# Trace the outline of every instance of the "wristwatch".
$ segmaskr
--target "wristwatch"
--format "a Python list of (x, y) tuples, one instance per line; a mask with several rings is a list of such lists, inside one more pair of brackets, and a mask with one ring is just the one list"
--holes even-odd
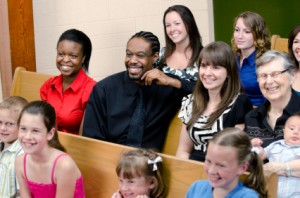
[(292, 170), (289, 166), (287, 162), (286, 161), (285, 166), (286, 170), (285, 171), (287, 177), (292, 176)]

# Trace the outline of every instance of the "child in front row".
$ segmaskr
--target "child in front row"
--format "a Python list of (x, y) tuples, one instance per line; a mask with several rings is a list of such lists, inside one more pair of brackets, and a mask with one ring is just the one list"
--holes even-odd
[(18, 129), (17, 122), (20, 114), (24, 106), (28, 103), (26, 99), (18, 96), (11, 96), (4, 99), (0, 104), (0, 165), (0, 197), (2, 198), (19, 197), (18, 193), (19, 191), (19, 187), (17, 183), (14, 162), (17, 156), (23, 153), (22, 148), (18, 140)]
[[(209, 142), (208, 149), (205, 157), (204, 168), (209, 180), (201, 180), (197, 181), (191, 186), (186, 195), (186, 198), (210, 197), (243, 198), (250, 198), (267, 197), (266, 186), (266, 182), (263, 173), (262, 161), (257, 153), (251, 151), (252, 147), (250, 140), (246, 133), (237, 128), (226, 128), (220, 132), (216, 133)], [(250, 174), (247, 178), (245, 185), (238, 178), (248, 170), (249, 170)]]
[[(253, 146), (258, 147), (260, 156), (264, 159), (268, 159), (269, 163), (264, 166), (275, 166), (284, 167), (279, 170), (276, 169), (276, 173), (278, 174), (278, 185), (277, 198), (283, 198), (300, 197), (300, 177), (292, 173), (299, 167), (299, 163), (300, 157), (300, 113), (296, 113), (288, 118), (285, 124), (284, 130), (284, 139), (276, 141), (272, 143), (264, 149), (261, 146), (263, 142), (259, 139), (255, 138), (251, 140)], [(292, 161), (296, 160), (295, 163)], [(284, 170), (286, 171), (279, 171)]]
[(150, 149), (136, 149), (124, 152), (119, 160), (118, 164), (116, 168), (116, 172), (119, 178), (119, 187), (118, 192), (114, 193), (113, 198), (162, 198), (166, 197), (166, 189), (162, 174), (162, 159), (157, 153)]
[(38, 198), (81, 198), (85, 197), (83, 185), (83, 179), (79, 169), (71, 157), (65, 153), (63, 148), (58, 139), (58, 135), (55, 126), (56, 117), (54, 108), (46, 102), (42, 101), (34, 101), (25, 106), (18, 121), (19, 130), (19, 134), (18, 138), (25, 153), (25, 154), (18, 156), (15, 161), (16, 171), (17, 176), (20, 186), (20, 193), (22, 198), (27, 198), (31, 197)]

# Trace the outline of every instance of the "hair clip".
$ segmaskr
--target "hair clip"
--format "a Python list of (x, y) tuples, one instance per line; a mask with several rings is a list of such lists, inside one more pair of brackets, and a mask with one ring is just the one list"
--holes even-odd
[(252, 147), (251, 152), (254, 152), (258, 154), (260, 153), (260, 149), (257, 147)]
[(153, 171), (156, 171), (157, 169), (157, 164), (158, 162), (162, 162), (162, 158), (159, 156), (154, 160), (150, 160), (149, 158), (148, 163), (149, 164), (153, 164)]

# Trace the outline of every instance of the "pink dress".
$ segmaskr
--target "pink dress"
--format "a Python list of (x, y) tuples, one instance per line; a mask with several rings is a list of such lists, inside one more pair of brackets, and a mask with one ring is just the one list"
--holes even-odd
[[(26, 160), (27, 154), (24, 155), (24, 173), (27, 185), (31, 193), (31, 196), (35, 198), (55, 198), (56, 194), (56, 185), (54, 181), (54, 172), (57, 160), (61, 157), (68, 154), (63, 153), (56, 158), (54, 162), (51, 174), (51, 179), (52, 183), (50, 184), (37, 183), (32, 181), (28, 180), (26, 173)], [(76, 180), (76, 185), (75, 189), (74, 198), (85, 198), (84, 188), (83, 183), (83, 178), (82, 176)]]

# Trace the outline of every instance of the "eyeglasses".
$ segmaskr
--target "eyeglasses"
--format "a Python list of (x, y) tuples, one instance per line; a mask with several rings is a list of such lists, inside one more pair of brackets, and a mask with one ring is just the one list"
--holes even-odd
[(272, 72), (269, 74), (264, 73), (260, 74), (257, 74), (257, 78), (260, 80), (267, 80), (267, 79), (269, 75), (272, 79), (276, 79), (282, 74), (289, 70), (290, 69), (286, 69), (282, 71), (276, 71)]

